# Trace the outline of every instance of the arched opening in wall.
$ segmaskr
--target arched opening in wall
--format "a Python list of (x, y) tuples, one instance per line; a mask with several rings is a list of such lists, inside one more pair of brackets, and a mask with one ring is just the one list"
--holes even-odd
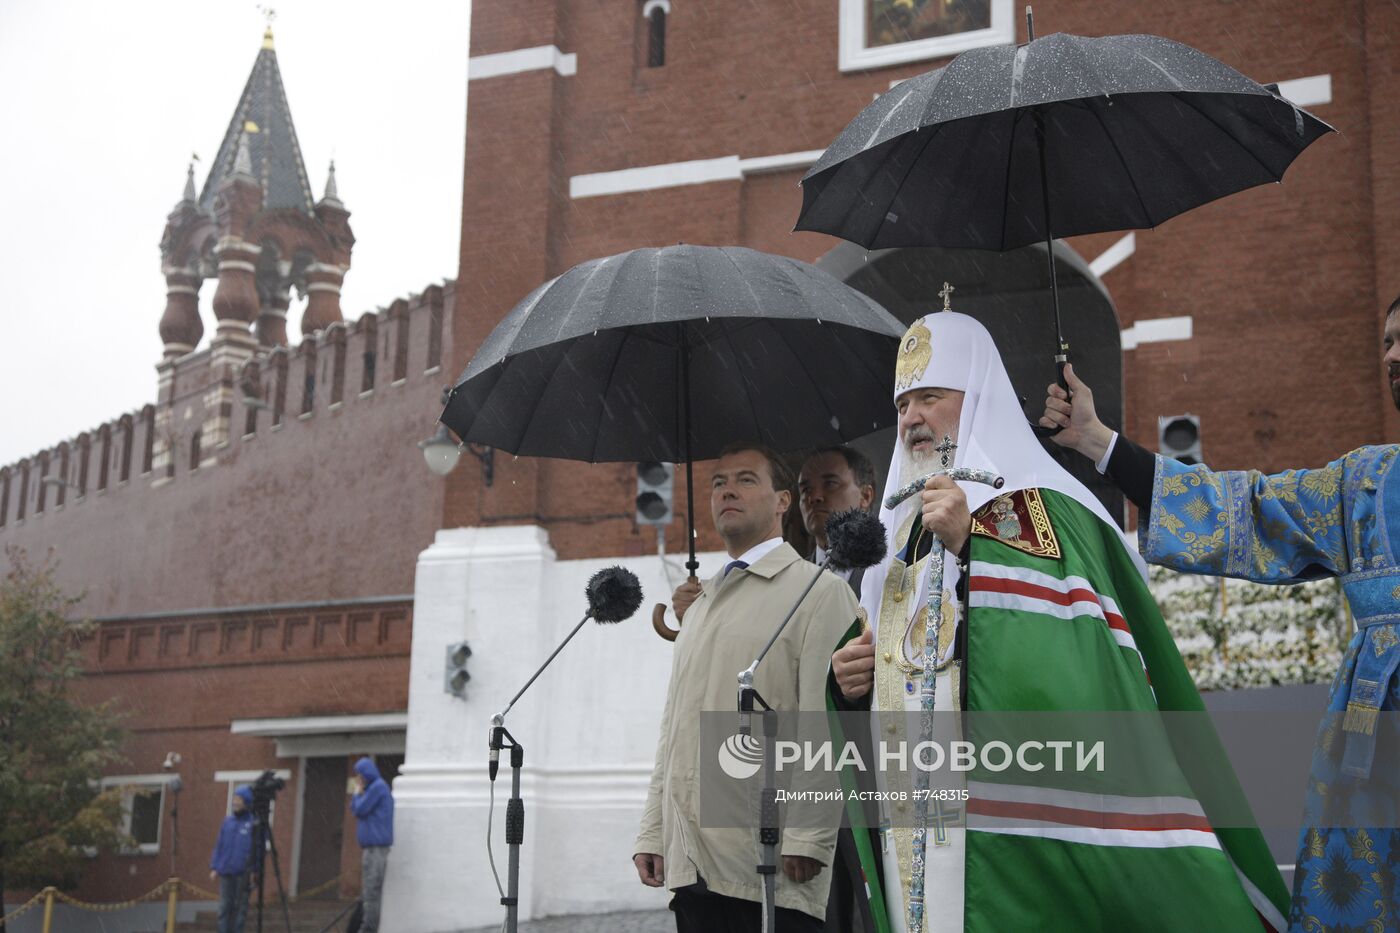
[(133, 451), (134, 447), (134, 423), (131, 415), (123, 415), (119, 421), (119, 428), (122, 433), (118, 477), (119, 483), (127, 483), (130, 478)]
[(142, 465), (141, 472), (143, 476), (152, 473), (155, 448), (155, 408), (151, 405), (145, 405), (141, 412), (143, 439)]
[(60, 444), (58, 449), (59, 461), (57, 467), (57, 474), (59, 481), (56, 485), (56, 506), (61, 508), (65, 505), (67, 489), (71, 483), (70, 460), (70, 445), (65, 441)]
[(85, 497), (87, 493), (89, 474), (89, 467), (91, 452), (91, 438), (86, 432), (79, 436), (77, 444), (77, 471), (76, 493), (79, 498)]
[(22, 521), (26, 518), (27, 502), (30, 486), (31, 467), (30, 462), (26, 460), (20, 465), (20, 482), (17, 506), (16, 521)]
[(202, 435), (202, 429), (195, 429), (191, 435), (190, 444), (189, 462), (191, 471), (198, 470), (200, 466), (202, 453), (201, 451)]
[(666, 38), (667, 22), (671, 8), (670, 0), (646, 0), (642, 7), (642, 16), (644, 24), (645, 46), (645, 63), (647, 68), (662, 68), (666, 62)]
[(110, 459), (112, 455), (111, 432), (111, 424), (103, 424), (99, 430), (99, 452), (97, 486), (97, 492), (105, 491), (108, 486), (110, 471)]
[[(1048, 266), (1043, 243), (1004, 253), (975, 250), (916, 248), (869, 251), (845, 242), (818, 260), (817, 266), (877, 301), (905, 324), (942, 308), (941, 285), (952, 284), (951, 308), (975, 318), (987, 328), (995, 342), (1029, 420), (1036, 420), (1043, 408), (1046, 387), (1055, 377), (1051, 354), (1055, 345)], [(1123, 412), (1123, 376), (1121, 330), (1116, 310), (1105, 286), (1074, 250), (1057, 240), (1054, 249), (1065, 335), (1071, 346), (1074, 369), (1094, 390), (1095, 406), (1102, 420), (1115, 430), (1121, 428)], [(1048, 439), (1041, 442), (1051, 456), (1096, 495), (1109, 513), (1123, 521), (1123, 496), (1084, 458), (1064, 451)], [(896, 437), (892, 428), (856, 442), (881, 472), (877, 489), (882, 487)]]
[(46, 504), (49, 470), (50, 472), (50, 455), (45, 451), (39, 455), (40, 468), (35, 511), (36, 515), (44, 512)]

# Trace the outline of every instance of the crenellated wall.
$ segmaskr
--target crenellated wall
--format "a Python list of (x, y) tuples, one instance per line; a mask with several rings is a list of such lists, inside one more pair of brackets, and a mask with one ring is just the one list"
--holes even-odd
[(443, 388), (455, 375), (442, 370), (443, 346), (450, 346), (454, 283), (449, 281), (349, 323), (336, 323), (292, 347), (262, 351), (238, 370), (213, 364), (216, 350), (205, 349), (161, 365), (158, 401), (0, 469), (0, 547), (19, 546), (36, 558), (52, 548), (64, 587), (87, 593), (82, 612), (98, 615), (405, 594), (412, 591), (413, 560), (439, 526), (443, 480), (427, 471), (416, 443), (432, 434)]

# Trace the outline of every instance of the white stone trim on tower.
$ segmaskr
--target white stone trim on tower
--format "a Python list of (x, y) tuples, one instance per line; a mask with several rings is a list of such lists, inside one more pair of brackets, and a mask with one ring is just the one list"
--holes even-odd
[(1277, 82), (1280, 95), (1299, 107), (1319, 106), (1332, 103), (1332, 82), (1330, 73)]
[(577, 71), (577, 53), (564, 53), (557, 46), (548, 45), (470, 57), (468, 68), (468, 81), (474, 81), (538, 70), (552, 69), (561, 76), (574, 76)]
[(636, 167), (612, 171), (575, 175), (570, 178), (570, 196), (576, 199), (630, 193), (722, 181), (740, 181), (752, 175), (808, 168), (821, 156), (823, 150), (809, 150), (759, 157), (741, 157), (737, 155)]
[(1129, 232), (1123, 236), (1096, 258), (1089, 265), (1090, 271), (1096, 276), (1101, 278), (1134, 254), (1136, 247), (1135, 232)]
[(1188, 340), (1193, 337), (1193, 320), (1190, 315), (1141, 320), (1121, 332), (1121, 347), (1123, 351), (1135, 349), (1142, 344), (1149, 343)]

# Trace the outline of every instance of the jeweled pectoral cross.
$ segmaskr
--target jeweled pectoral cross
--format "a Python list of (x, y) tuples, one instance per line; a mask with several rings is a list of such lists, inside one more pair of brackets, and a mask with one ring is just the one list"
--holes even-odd
[(956, 450), (958, 445), (953, 441), (950, 435), (945, 434), (942, 440), (934, 449), (940, 453), (940, 460), (941, 466), (945, 468), (951, 465), (952, 459), (952, 454)]
[(938, 293), (943, 299), (943, 311), (951, 311), (950, 297), (955, 288), (945, 281), (942, 290)]

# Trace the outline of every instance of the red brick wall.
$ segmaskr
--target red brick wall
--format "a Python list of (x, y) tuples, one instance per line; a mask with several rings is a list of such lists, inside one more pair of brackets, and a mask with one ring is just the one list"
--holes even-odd
[[(292, 881), (299, 772), (297, 758), (278, 758), (272, 738), (231, 735), (230, 722), (237, 719), (399, 712), (407, 708), (411, 603), (399, 603), (107, 621), (84, 646), (84, 663), (89, 675), (80, 682), (79, 698), (90, 703), (110, 702), (122, 713), (130, 738), (124, 748), (126, 761), (108, 770), (112, 774), (159, 774), (168, 751), (180, 752), (179, 837), (173, 874), (209, 889), (208, 862), (227, 803), (227, 784), (214, 782), (215, 771), (291, 770), (291, 778), (277, 799), (273, 828), (285, 885)], [(104, 901), (125, 899), (151, 889), (172, 875), (173, 795), (167, 792), (159, 852), (155, 855), (103, 855), (84, 874), (78, 896)], [(347, 808), (341, 859), (344, 890), (354, 891), (358, 884), (358, 854), (354, 821)], [(269, 866), (268, 903), (275, 903)]]
[[(1140, 319), (1191, 314), (1195, 336), (1189, 341), (1146, 345), (1125, 354), (1127, 430), (1151, 445), (1158, 415), (1194, 412), (1202, 416), (1205, 452), (1213, 466), (1275, 468), (1324, 462), (1355, 446), (1400, 436), (1400, 425), (1379, 385), (1378, 315), (1400, 286), (1400, 180), (1394, 102), (1400, 86), (1400, 12), (1386, 2), (1108, 4), (1055, 0), (1036, 5), (1038, 30), (1098, 34), (1150, 32), (1187, 42), (1264, 82), (1330, 73), (1334, 100), (1315, 111), (1340, 130), (1303, 154), (1282, 184), (1246, 192), (1137, 234), (1137, 253), (1105, 278), (1125, 327)], [(577, 262), (639, 246), (676, 243), (736, 243), (813, 260), (835, 244), (829, 237), (789, 233), (800, 205), (799, 170), (726, 182), (579, 200), (568, 197), (570, 176), (727, 155), (754, 157), (824, 148), (862, 107), (891, 83), (944, 63), (935, 60), (842, 75), (837, 61), (837, 4), (824, 0), (763, 4), (726, 0), (676, 5), (668, 20), (667, 65), (660, 69), (639, 68), (637, 11), (630, 6), (562, 0), (529, 5), (481, 5), (473, 11), (473, 55), (553, 43), (579, 57), (575, 77), (540, 71), (471, 82), (460, 280), (474, 283), (458, 306), (456, 360), (463, 365), (490, 327), (533, 287)], [(493, 490), (483, 491), (467, 470), (449, 480), (445, 525), (538, 517), (563, 557), (650, 550), (651, 538), (620, 517), (579, 525), (579, 516), (631, 514), (630, 469), (505, 459)], [(1117, 239), (1111, 234), (1080, 238), (1073, 244), (1090, 260)], [(702, 496), (701, 532), (710, 528)]]
[[(373, 341), (376, 355), (374, 387), (368, 395), (360, 392), (367, 336), (353, 325), (346, 340), (343, 401), (331, 403), (335, 353), (326, 344), (314, 355), (316, 388), (312, 412), (301, 416), (306, 355), (293, 351), (288, 358), (285, 409), (277, 426), (272, 411), (258, 411), (254, 436), (243, 437), (247, 414), (235, 387), (229, 446), (219, 449), (209, 440), (208, 365), (202, 354), (192, 358), (175, 374), (175, 397), (166, 408), (173, 437), (174, 473), (168, 480), (158, 461), (150, 475), (140, 474), (145, 435), (138, 422), (129, 483), (121, 484), (113, 466), (107, 490), (96, 489), (100, 448), (95, 445), (86, 496), (68, 488), (63, 508), (56, 507), (56, 488), (49, 487), (44, 511), (38, 511), (38, 472), (32, 469), (26, 519), (18, 521), (18, 483), (13, 480), (7, 520), (0, 528), (0, 547), (15, 545), (38, 557), (52, 549), (59, 562), (59, 581), (72, 592), (87, 591), (81, 609), (91, 616), (412, 593), (415, 560), (439, 526), (444, 481), (428, 472), (416, 443), (433, 433), (441, 388), (451, 380), (450, 365), (429, 367), (431, 300), (423, 295), (408, 310), (407, 376), (400, 384), (393, 380), (400, 331), (389, 315), (383, 315)], [(276, 405), (275, 368), (265, 360), (262, 370), (267, 401)], [(190, 435), (203, 427), (202, 466), (192, 470)], [(441, 289), (450, 347), (453, 289)], [(119, 431), (113, 431), (112, 457), (120, 457)]]

